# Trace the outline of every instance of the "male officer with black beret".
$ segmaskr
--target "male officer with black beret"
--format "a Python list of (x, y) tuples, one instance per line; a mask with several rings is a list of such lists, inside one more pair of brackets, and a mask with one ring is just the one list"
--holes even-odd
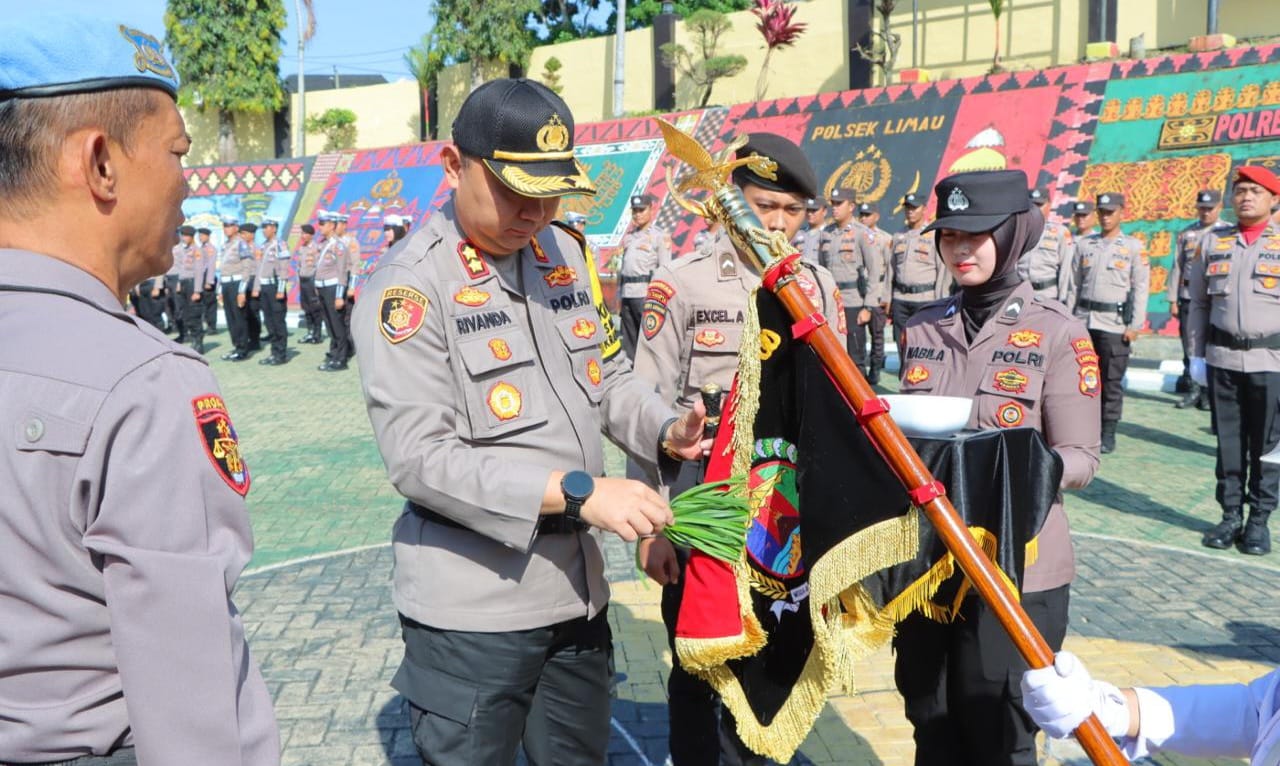
[(7, 434), (0, 452), (0, 717), (0, 764), (277, 766), (280, 743), (269, 693), (251, 655), (231, 593), (253, 547), (245, 499), (251, 479), (216, 381), (203, 358), (123, 310), (124, 297), (138, 282), (168, 270), (187, 192), (182, 162), (192, 143), (175, 102), (178, 82), (159, 39), (117, 20), (41, 7), (29, 16), (0, 16), (0, 247), (0, 415)]
[(624, 359), (583, 240), (573, 228), (554, 221), (562, 195), (594, 193), (594, 185), (573, 152), (574, 121), (565, 102), (537, 81), (501, 78), (478, 87), (462, 105), (441, 158), (452, 195), (427, 221), (383, 257), (368, 281), (352, 322), (367, 409), (390, 479), (409, 502), (396, 523), (394, 600), (401, 616), (406, 655), (392, 683), (410, 702), (415, 743), (424, 762), (439, 766), (511, 766), (522, 743), (531, 764), (602, 766), (608, 754), (612, 654), (601, 538), (605, 530), (631, 541), (671, 524), (671, 512), (659, 494), (638, 481), (605, 477), (601, 430), (635, 459), (653, 467), (663, 452), (686, 460), (702, 455), (702, 409), (678, 417)]
[[(751, 261), (740, 256), (727, 234), (720, 233), (709, 250), (685, 257), (657, 270), (650, 285), (635, 362), (636, 376), (652, 383), (662, 398), (680, 411), (689, 411), (699, 399), (702, 386), (712, 383), (728, 393), (737, 370), (739, 348), (759, 341), (742, 338), (751, 293), (762, 281)], [(720, 710), (719, 699), (710, 686), (674, 662), (669, 679), (669, 740), (673, 766), (695, 766), (699, 764), (762, 764), (767, 761), (751, 752), (738, 740), (731, 714)], [(737, 156), (761, 155), (777, 162), (776, 179), (765, 178), (744, 167), (734, 169), (733, 180), (766, 229), (794, 236), (804, 219), (806, 199), (818, 195), (816, 176), (801, 149), (784, 137), (770, 133), (752, 133)], [(666, 538), (654, 537), (639, 542), (638, 559), (648, 575), (663, 586), (662, 613), (674, 657), (675, 626), (683, 593), (682, 576), (689, 552), (676, 550)], [(824, 267), (808, 264), (798, 278), (802, 287), (839, 335), (845, 334), (845, 314), (834, 278)], [(670, 491), (676, 494), (701, 481), (697, 464), (687, 463)]]

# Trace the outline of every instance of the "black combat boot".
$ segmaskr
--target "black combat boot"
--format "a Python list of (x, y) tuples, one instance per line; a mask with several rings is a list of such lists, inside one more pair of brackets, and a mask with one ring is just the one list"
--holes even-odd
[(1200, 386), (1194, 382), (1190, 382), (1188, 386), (1187, 391), (1184, 395), (1174, 406), (1178, 409), (1185, 409), (1199, 404), (1203, 394)]
[(1230, 548), (1236, 541), (1239, 536), (1242, 525), (1242, 512), (1238, 509), (1224, 509), (1221, 522), (1203, 535), (1202, 545), (1213, 549), (1224, 550)]
[(1105, 422), (1102, 424), (1101, 439), (1101, 448), (1100, 450), (1102, 454), (1109, 454), (1115, 451), (1116, 447), (1116, 422)]
[(1249, 555), (1265, 555), (1271, 552), (1270, 536), (1268, 526), (1268, 520), (1270, 513), (1251, 509), (1246, 523), (1237, 543), (1240, 552)]
[(880, 380), (880, 373), (881, 367), (873, 362), (868, 369), (867, 379), (869, 384), (873, 386), (878, 384)]

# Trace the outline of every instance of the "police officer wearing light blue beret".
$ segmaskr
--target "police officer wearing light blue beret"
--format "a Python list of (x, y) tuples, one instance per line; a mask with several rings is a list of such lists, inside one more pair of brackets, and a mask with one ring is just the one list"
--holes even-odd
[(0, 322), (0, 419), (9, 435), (0, 452), (0, 684), (0, 764), (271, 766), (279, 763), (279, 739), (270, 696), (248, 648), (243, 623), (229, 596), (253, 549), (245, 499), (251, 480), (216, 380), (202, 357), (124, 311), (124, 299), (136, 285), (169, 269), (187, 189), (181, 161), (192, 143), (175, 103), (178, 81), (158, 39), (118, 20), (42, 9), (38, 17), (0, 16)]

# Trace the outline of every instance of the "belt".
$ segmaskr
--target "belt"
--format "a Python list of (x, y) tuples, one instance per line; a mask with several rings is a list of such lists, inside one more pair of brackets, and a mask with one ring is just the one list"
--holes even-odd
[(837, 288), (842, 290), (851, 289), (858, 289), (860, 284), (856, 281), (837, 281)]
[(263, 278), (259, 280), (259, 285), (272, 285), (276, 284), (277, 278), (271, 277), (269, 278)]
[(318, 287), (335, 287), (339, 285), (340, 281), (337, 279), (327, 279), (323, 280), (316, 280), (315, 284)]
[(220, 281), (225, 284), (226, 283), (240, 282), (243, 278), (240, 276), (233, 276), (225, 275), (220, 277)]
[(104, 756), (88, 755), (66, 760), (17, 764), (19, 763), (0, 762), (0, 766), (125, 766), (137, 764), (135, 748), (130, 746), (118, 749), (111, 754)]
[(1233, 335), (1211, 325), (1209, 329), (1209, 344), (1225, 347), (1231, 350), (1239, 350), (1266, 349), (1273, 350), (1280, 349), (1280, 333), (1265, 336), (1257, 338), (1249, 338)]
[(1055, 279), (1040, 281), (1031, 281), (1031, 287), (1037, 291), (1044, 290), (1053, 287), (1057, 287), (1058, 281), (1055, 277)]
[(314, 282), (316, 277), (313, 275), (308, 276), (304, 276), (300, 274), (298, 279), (303, 282), (309, 281)]
[[(586, 524), (572, 520), (562, 514), (540, 515), (535, 534), (570, 534), (587, 528)], [(421, 518), (430, 522), (455, 529), (469, 529), (455, 521), (411, 501), (406, 501), (406, 508)]]
[(621, 284), (640, 283), (646, 283), (650, 281), (651, 275), (633, 276), (622, 275), (621, 278)]
[(166, 282), (173, 280), (176, 280), (180, 278), (177, 274), (166, 274), (164, 278)]
[(893, 286), (894, 291), (903, 294), (916, 294), (933, 291), (936, 286), (932, 283), (909, 285), (894, 281)]
[(1100, 302), (1084, 299), (1078, 299), (1077, 305), (1090, 311), (1107, 312), (1119, 312), (1123, 310), (1124, 303)]

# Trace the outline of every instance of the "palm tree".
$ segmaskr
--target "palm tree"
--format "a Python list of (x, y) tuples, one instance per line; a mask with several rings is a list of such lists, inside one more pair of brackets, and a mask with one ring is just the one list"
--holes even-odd
[(1004, 5), (1003, 0), (989, 0), (989, 4), (995, 19), (995, 49), (991, 71), (993, 73), (1000, 72), (1003, 68), (1000, 61), (1000, 42), (1001, 38), (1000, 25), (1000, 18), (1002, 14)]

